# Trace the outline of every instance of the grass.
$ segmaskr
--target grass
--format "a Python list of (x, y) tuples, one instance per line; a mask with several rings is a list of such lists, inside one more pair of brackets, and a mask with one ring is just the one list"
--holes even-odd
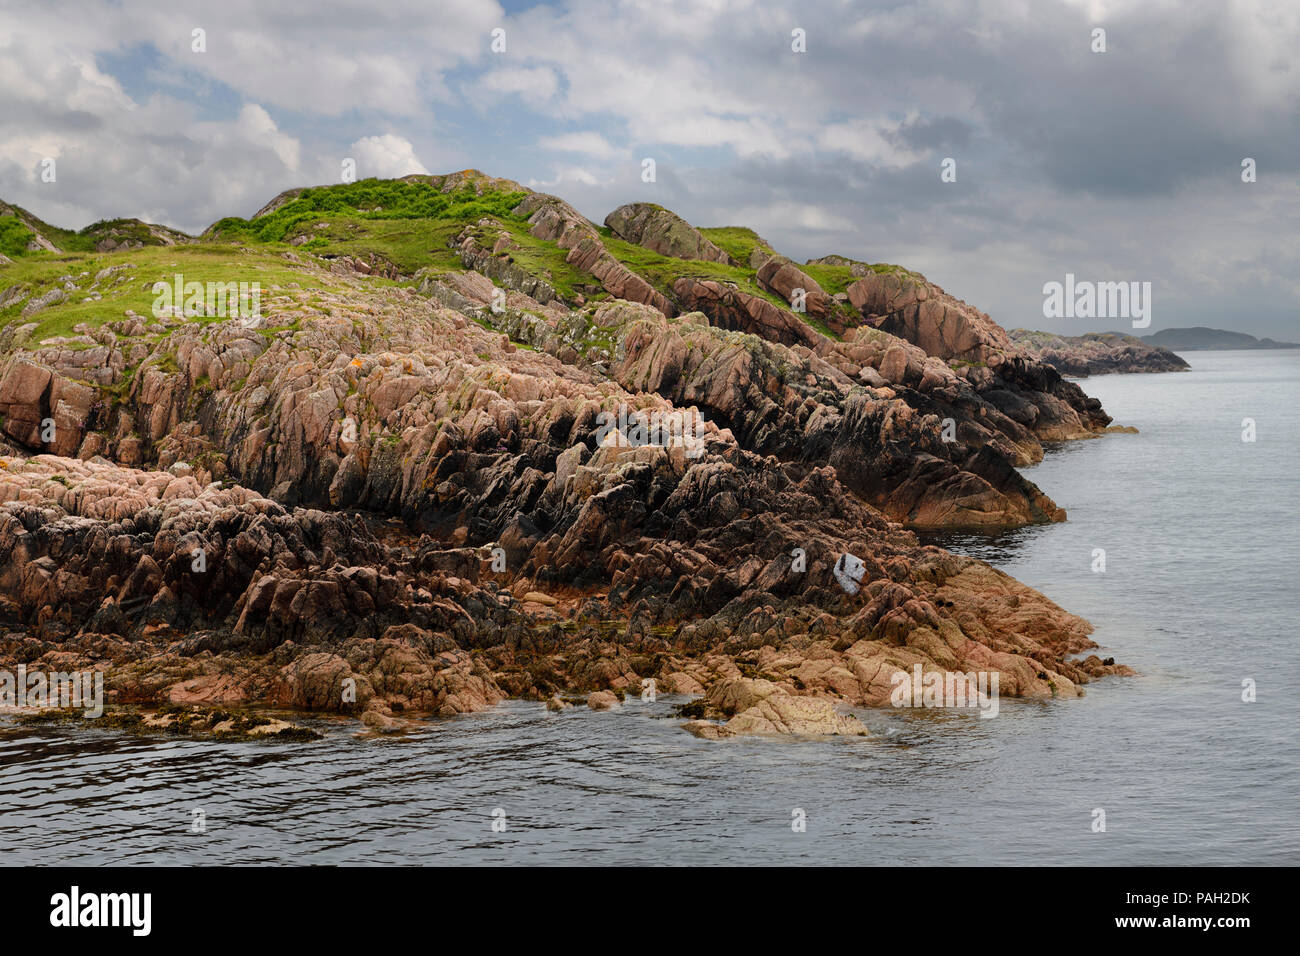
[(834, 295), (846, 292), (848, 286), (857, 281), (857, 277), (853, 276), (849, 266), (838, 266), (810, 264), (796, 266), (815, 281), (827, 294)]
[(730, 255), (742, 265), (747, 265), (754, 249), (760, 249), (769, 254), (775, 254), (774, 250), (759, 236), (753, 230), (746, 227), (716, 227), (699, 229), (699, 232)]
[[(567, 252), (554, 243), (531, 236), (527, 222), (510, 215), (495, 219), (494, 224), (480, 228), (475, 227), (471, 231), (481, 246), (490, 249), (495, 243), (501, 230), (506, 231), (517, 246), (508, 251), (509, 257), (520, 267), (534, 276), (545, 279), (563, 299), (572, 301), (579, 293), (588, 294), (597, 287), (595, 278), (577, 270), (566, 261)], [(455, 256), (456, 267), (460, 268), (459, 256)]]
[(760, 288), (755, 278), (755, 271), (744, 266), (731, 266), (721, 263), (697, 260), (685, 260), (661, 255), (643, 247), (619, 239), (605, 227), (600, 230), (606, 249), (619, 261), (640, 275), (665, 294), (672, 295), (672, 284), (675, 279), (688, 276), (734, 283), (747, 293), (761, 297), (783, 308), (788, 308), (788, 302)]
[[(846, 292), (848, 286), (860, 277), (852, 275), (852, 266), (810, 263), (797, 266), (817, 282), (830, 295)], [(887, 263), (868, 263), (855, 260), (849, 260), (855, 264), (877, 274), (896, 274), (919, 281), (924, 281), (921, 275), (898, 265)]]
[[(547, 282), (566, 301), (608, 299), (592, 277), (571, 267), (559, 245), (530, 236), (527, 223), (511, 212), (527, 194), (472, 177), (455, 191), (443, 192), (444, 177), (411, 177), (400, 180), (375, 180), (306, 189), (288, 195), (279, 207), (252, 220), (229, 216), (210, 227), (198, 241), (161, 247), (147, 225), (135, 220), (104, 220), (77, 232), (50, 227), (16, 207), (0, 206), (0, 250), (15, 262), (0, 268), (0, 291), (21, 282), (31, 290), (25, 302), (0, 311), (0, 327), (20, 320), (22, 304), (60, 285), (60, 278), (71, 274), (80, 289), (69, 292), (70, 300), (36, 314), (33, 341), (68, 335), (80, 323), (96, 326), (123, 317), (128, 310), (149, 319), (153, 304), (152, 283), (182, 272), (187, 282), (261, 282), (264, 308), (270, 293), (337, 284), (334, 279), (316, 277), (290, 265), (280, 254), (289, 249), (305, 257), (355, 256), (389, 262), (401, 273), (463, 271), (460, 255), (450, 245), (466, 228), (489, 250), (504, 231), (514, 243), (506, 254), (518, 268)], [(739, 265), (667, 257), (617, 238), (608, 228), (598, 229), (606, 249), (620, 262), (671, 297), (674, 280), (686, 276), (725, 282), (786, 310), (789, 303), (759, 286), (749, 260), (754, 251), (775, 252), (752, 228), (730, 226), (700, 229), (700, 233), (730, 254)], [(850, 264), (799, 266), (829, 294), (842, 294), (855, 279)], [(121, 262), (136, 265), (127, 283), (108, 282), (99, 290), (102, 300), (83, 302), (96, 271)], [(94, 253), (94, 245), (109, 233), (148, 245), (119, 253)], [(35, 228), (66, 252), (25, 251)], [(892, 264), (863, 265), (876, 272), (916, 275)], [(826, 323), (803, 314), (802, 319), (824, 335), (833, 336)], [(393, 280), (371, 279), (379, 285)]]
[(479, 195), (471, 184), (453, 192), (443, 192), (428, 181), (385, 181), (370, 179), (355, 183), (303, 190), (275, 211), (252, 220), (230, 217), (216, 222), (205, 234), (205, 238), (257, 245), (277, 245), (302, 236), (310, 239), (297, 247), (300, 251), (327, 256), (375, 257), (391, 263), (401, 272), (409, 275), (424, 267), (460, 271), (460, 256), (449, 247), (452, 240), (468, 225), (486, 217), (513, 222), (510, 212), (526, 195), (518, 191), (489, 191)]
[(420, 181), (367, 179), (356, 183), (306, 189), (269, 214), (250, 220), (234, 217), (223, 218), (205, 232), (205, 238), (254, 244), (283, 243), (301, 236), (311, 237), (305, 245), (318, 254), (374, 255), (393, 263), (403, 273), (411, 273), (425, 266), (460, 268), (459, 258), (448, 247), (449, 242), (465, 225), (483, 218), (510, 218), (510, 212), (527, 194), (517, 191), (489, 191), (479, 195), (471, 184), (453, 192), (443, 192), (431, 183)]
[[(174, 273), (181, 273), (187, 282), (259, 282), (262, 290), (262, 307), (265, 312), (271, 294), (292, 284), (302, 285), (314, 278), (270, 251), (242, 252), (223, 244), (200, 243), (169, 247), (155, 246), (112, 253), (74, 253), (57, 256), (47, 253), (25, 257), (0, 269), (0, 291), (21, 282), (30, 286), (32, 298), (61, 285), (59, 278), (70, 274), (81, 289), (69, 292), (69, 299), (23, 319), (20, 312), (30, 299), (0, 311), (0, 325), (31, 322), (38, 323), (29, 341), (38, 343), (47, 338), (74, 335), (74, 327), (83, 323), (93, 327), (125, 318), (128, 310), (152, 322), (153, 284), (157, 281), (171, 283)], [(117, 284), (117, 275), (110, 277), (98, 290), (104, 298), (83, 303), (96, 273), (109, 266), (129, 263), (137, 267), (124, 273), (129, 279)], [(209, 323), (223, 321), (219, 318), (201, 317), (192, 321)]]
[(56, 246), (67, 252), (93, 252), (97, 243), (110, 236), (118, 241), (138, 242), (145, 246), (161, 246), (165, 244), (153, 234), (148, 225), (136, 219), (116, 219), (97, 222), (74, 234), (68, 234), (61, 240), (52, 239)]
[[(165, 242), (156, 236), (149, 225), (136, 219), (122, 218), (97, 221), (79, 231), (75, 231), (52, 226), (18, 207), (6, 207), (0, 203), (0, 209), (7, 210), (0, 215), (0, 253), (14, 259), (34, 255), (50, 255), (43, 251), (28, 251), (26, 247), (37, 231), (63, 253), (94, 252), (97, 244), (110, 236), (118, 241), (126, 240), (148, 246), (163, 246)], [(180, 238), (184, 235), (174, 230), (164, 229)], [(19, 211), (30, 223), (30, 227), (17, 215)]]
[[(449, 247), (450, 241), (464, 228), (465, 223), (453, 220), (422, 220), (408, 219), (372, 220), (357, 216), (341, 215), (315, 221), (302, 233), (313, 237), (297, 249), (319, 255), (344, 255), (363, 258), (373, 255), (394, 264), (401, 273), (410, 274), (425, 266), (460, 270), (460, 256)], [(324, 223), (324, 228), (315, 228), (317, 223)]]
[(535, 275), (543, 276), (564, 299), (571, 300), (588, 286), (595, 286), (594, 278), (578, 271), (566, 262), (566, 252), (554, 243), (532, 237), (527, 231), (527, 227), (512, 223), (508, 227), (514, 241), (520, 244), (518, 248), (510, 250), (511, 257), (523, 268)]
[[(744, 227), (718, 227), (698, 230), (704, 235), (746, 267), (754, 250), (758, 249), (770, 254), (776, 254), (774, 249), (751, 229)], [(849, 266), (811, 264), (805, 265), (793, 264), (816, 282), (824, 291), (832, 295), (844, 293), (849, 285), (856, 280)], [(898, 268), (869, 266), (876, 271)]]
[(11, 258), (17, 258), (26, 254), (26, 247), (34, 235), (16, 216), (0, 216), (0, 253)]

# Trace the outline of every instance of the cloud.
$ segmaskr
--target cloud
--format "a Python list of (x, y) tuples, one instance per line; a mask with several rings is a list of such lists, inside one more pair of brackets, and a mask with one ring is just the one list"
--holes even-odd
[(382, 134), (363, 138), (351, 144), (350, 148), (352, 155), (357, 161), (357, 178), (377, 177), (382, 178), (396, 178), (413, 174), (428, 174), (429, 172), (416, 156), (412, 144), (407, 140), (393, 134)]
[(825, 151), (842, 153), (856, 160), (863, 160), (883, 166), (897, 167), (909, 165), (918, 161), (921, 154), (906, 147), (904, 139), (899, 135), (897, 126), (864, 119), (828, 124), (818, 134), (817, 145)]
[[(487, 58), (491, 29), (505, 19), (497, 0), (458, 0), (454, 3), (431, 3), (426, 0), (386, 0), (381, 5), (322, 0), (308, 9), (279, 8), (259, 0), (169, 0), (164, 16), (155, 6), (92, 0), (72, 0), (57, 7), (42, 4), (16, 5), (0, 12), (0, 37), (11, 35), (22, 44), (47, 47), (55, 60), (64, 61), (73, 50), (118, 51), (146, 45), (157, 50), (171, 74), (186, 73), (227, 87), (246, 99), (276, 108), (335, 117), (358, 108), (414, 117), (433, 99), (450, 97), (441, 80), (446, 71)], [(198, 27), (206, 31), (206, 52), (193, 52), (190, 34)]]
[(555, 96), (559, 85), (555, 71), (547, 67), (523, 68), (506, 67), (489, 71), (482, 76), (481, 89), (495, 93), (517, 95), (527, 102), (534, 104), (544, 103)]
[(612, 145), (599, 133), (587, 131), (544, 137), (538, 144), (541, 148), (554, 151), (584, 154), (600, 159), (608, 159), (626, 154), (627, 150)]
[(296, 139), (280, 132), (271, 118), (263, 108), (255, 104), (248, 104), (241, 109), (237, 123), (238, 132), (248, 139), (264, 144), (274, 151), (276, 155), (287, 170), (296, 172), (299, 168), (300, 145)]
[[(1296, 183), (1300, 165), (1300, 7), (1261, 0), (1070, 0), (1053, 4), (1011, 0), (873, 0), (792, 7), (779, 1), (553, 0), (507, 14), (496, 0), (391, 0), (380, 6), (324, 0), (309, 12), (280, 10), (256, 0), (173, 0), (165, 18), (141, 5), (82, 0), (65, 5), (0, 6), (0, 196), (61, 225), (81, 226), (97, 218), (132, 214), (196, 231), (222, 215), (249, 214), (286, 187), (338, 180), (340, 159), (354, 155), (364, 176), (474, 167), (559, 193), (596, 221), (628, 200), (658, 201), (700, 225), (753, 225), (780, 249), (800, 259), (832, 252), (915, 267), (1010, 325), (1041, 321), (1041, 284), (1064, 274), (1150, 278), (1157, 290), (1157, 323), (1239, 324), (1247, 331), (1294, 339), (1300, 269)], [(58, 158), (58, 182), (41, 183), (37, 170), (45, 155)], [(1240, 182), (1240, 161), (1249, 155), (1259, 163), (1258, 183)], [(508, 29), (508, 53), (490, 52), (492, 28)], [(1090, 52), (1091, 29), (1107, 29), (1108, 53)], [(939, 161), (957, 159), (958, 182), (940, 182)], [(808, 53), (790, 50), (790, 29), (807, 31)], [(657, 182), (640, 181), (640, 158), (657, 162)], [(207, 30), (207, 53), (191, 52), (190, 31)]]
[[(221, 216), (257, 209), (271, 194), (317, 172), (303, 166), (300, 140), (281, 129), (263, 106), (250, 101), (225, 118), (209, 118), (198, 104), (159, 94), (139, 102), (126, 93), (120, 81), (100, 68), (89, 48), (68, 52), (45, 35), (20, 35), (0, 50), (0, 195), (24, 206), (56, 225), (78, 228), (103, 217), (134, 216), (196, 232)], [(55, 182), (42, 182), (38, 172), (45, 156), (57, 159)]]

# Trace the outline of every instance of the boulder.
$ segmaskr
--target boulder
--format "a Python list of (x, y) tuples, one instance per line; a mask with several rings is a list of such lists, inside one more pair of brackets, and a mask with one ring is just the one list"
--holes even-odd
[(650, 203), (632, 203), (619, 207), (606, 217), (605, 224), (620, 238), (664, 255), (680, 259), (708, 261), (734, 265), (734, 260), (723, 250), (706, 238), (687, 222), (663, 207)]

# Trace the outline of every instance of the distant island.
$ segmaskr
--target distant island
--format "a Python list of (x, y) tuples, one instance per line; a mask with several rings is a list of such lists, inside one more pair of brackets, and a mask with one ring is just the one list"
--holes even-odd
[(1199, 327), (1165, 329), (1140, 338), (1147, 344), (1177, 351), (1257, 349), (1285, 349), (1300, 348), (1300, 344), (1276, 341), (1269, 338), (1260, 339), (1245, 333), (1197, 326)]
[(1015, 329), (1007, 332), (1013, 342), (1035, 360), (1051, 366), (1064, 375), (1079, 377), (1111, 373), (1136, 373), (1182, 371), (1189, 369), (1188, 363), (1174, 352), (1205, 350), (1289, 349), (1300, 348), (1298, 344), (1258, 338), (1245, 333), (1201, 327), (1167, 329), (1142, 337), (1116, 332), (1092, 332), (1072, 337), (1050, 332)]
[(1064, 336), (1050, 332), (1013, 329), (1008, 334), (1012, 341), (1036, 360), (1051, 366), (1063, 374), (1076, 377), (1112, 373), (1134, 373), (1182, 371), (1189, 369), (1188, 363), (1169, 349), (1134, 336), (1115, 332), (1089, 333), (1077, 336)]

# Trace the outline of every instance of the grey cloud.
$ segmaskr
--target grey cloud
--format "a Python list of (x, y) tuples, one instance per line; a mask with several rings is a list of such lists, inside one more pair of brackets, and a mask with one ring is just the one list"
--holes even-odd
[[(1089, 11), (1077, 3), (920, 0), (786, 7), (766, 2), (714, 9), (687, 2), (618, 7), (599, 0), (570, 0), (512, 15), (485, 1), (446, 19), (440, 6), (418, 0), (366, 10), (340, 0), (294, 16), (242, 0), (228, 9), (183, 0), (184, 20), (203, 14), (217, 44), (256, 42), (283, 61), (234, 50), (203, 62), (181, 55), (160, 23), (137, 10), (86, 1), (66, 28), (38, 8), (0, 22), (0, 32), (31, 30), (32, 51), (0, 46), (0, 71), (15, 63), (24, 77), (71, 49), (86, 55), (155, 44), (170, 101), (121, 110), (95, 85), (71, 86), (75, 71), (50, 67), (44, 93), (28, 96), (0, 83), (0, 196), (69, 227), (107, 216), (145, 214), (193, 232), (222, 215), (250, 213), (284, 187), (331, 180), (350, 143), (387, 131), (411, 141), (425, 167), (439, 172), (470, 165), (527, 182), (569, 175), (556, 191), (597, 221), (622, 202), (648, 198), (702, 225), (750, 225), (796, 259), (834, 252), (914, 267), (1009, 324), (1041, 323), (1041, 284), (1065, 272), (1148, 278), (1160, 289), (1156, 324), (1216, 324), (1293, 338), (1299, 281), (1300, 72), (1291, 53), (1300, 40), (1300, 10), (1191, 0), (1178, 6), (1112, 0), (1106, 4), (1107, 54), (1089, 53)], [(235, 105), (260, 105), (302, 149), (295, 169), (233, 118), (209, 120), (204, 105), (213, 82)], [(15, 143), (44, 136), (68, 142), (57, 191), (40, 190)], [(486, 95), (489, 70), (555, 70), (555, 96)], [(625, 156), (559, 155), (536, 146), (547, 135), (598, 132)], [(509, 30), (510, 54), (486, 56), (486, 27), (500, 23)], [(657, 184), (641, 184), (631, 147), (659, 159)], [(339, 78), (364, 60), (377, 85), (349, 86)], [(937, 162), (950, 154), (958, 161), (958, 182), (941, 184)], [(1260, 182), (1247, 185), (1238, 176), (1242, 156), (1258, 159)], [(789, 28), (807, 29), (809, 53), (789, 53)]]
[(952, 117), (934, 117), (936, 118), (916, 119), (904, 124), (895, 131), (891, 131), (886, 135), (899, 144), (913, 150), (923, 150), (936, 151), (954, 147), (963, 147), (969, 144), (972, 138), (972, 126), (965, 121)]

